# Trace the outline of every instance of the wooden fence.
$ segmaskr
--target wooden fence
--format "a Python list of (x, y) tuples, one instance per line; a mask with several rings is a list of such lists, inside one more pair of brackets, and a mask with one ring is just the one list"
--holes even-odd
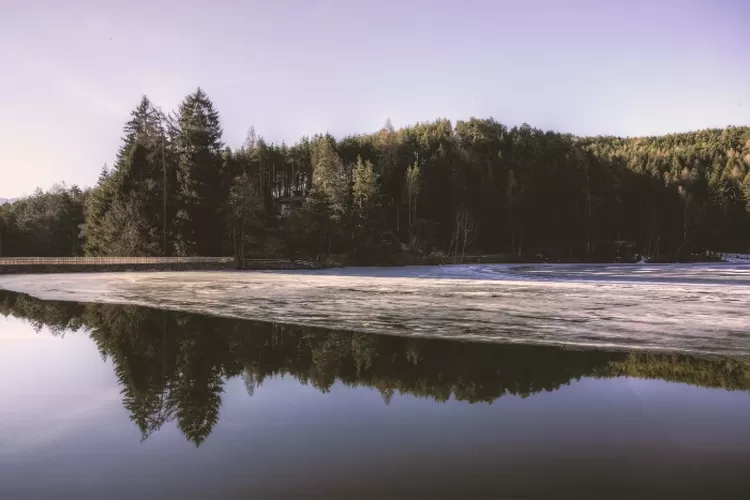
[(0, 265), (4, 266), (23, 265), (117, 265), (158, 264), (205, 264), (214, 263), (219, 264), (226, 263), (230, 263), (235, 260), (231, 257), (13, 257), (9, 258), (0, 258)]
[(279, 270), (316, 269), (321, 267), (318, 263), (286, 259), (246, 259), (240, 267), (233, 257), (57, 257), (18, 257), (16, 258), (0, 258), (0, 275), (7, 274), (89, 273), (106, 272), (148, 271), (187, 271), (248, 270)]

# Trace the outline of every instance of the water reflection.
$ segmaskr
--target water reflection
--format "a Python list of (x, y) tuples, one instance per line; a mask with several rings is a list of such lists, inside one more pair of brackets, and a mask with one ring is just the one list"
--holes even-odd
[(0, 313), (26, 319), (38, 330), (47, 325), (55, 335), (84, 330), (96, 344), (103, 358), (111, 359), (122, 390), (123, 403), (144, 439), (172, 420), (187, 439), (198, 447), (207, 439), (218, 420), (224, 384), (228, 378), (243, 377), (249, 395), (268, 378), (284, 374), (327, 393), (336, 381), (352, 387), (362, 386), (377, 389), (387, 405), (396, 392), (443, 401), (453, 398), (471, 403), (490, 403), (508, 394), (524, 397), (542, 391), (553, 391), (581, 377), (602, 378), (628, 376), (657, 379), (732, 390), (750, 390), (750, 359), (700, 358), (682, 355), (572, 350), (539, 346), (482, 344), (373, 335), (163, 311), (139, 307), (42, 301), (20, 294), (0, 291)]

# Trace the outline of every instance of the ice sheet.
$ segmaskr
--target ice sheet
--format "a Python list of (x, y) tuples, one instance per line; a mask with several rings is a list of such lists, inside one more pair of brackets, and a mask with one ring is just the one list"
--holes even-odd
[(394, 268), (359, 268), (290, 272), (205, 272), (121, 273), (0, 276), (0, 287), (46, 299), (133, 304), (217, 315), (399, 335), (443, 337), (472, 341), (515, 342), (743, 355), (750, 355), (750, 264), (717, 264), (713, 265), (499, 265), (421, 266)]

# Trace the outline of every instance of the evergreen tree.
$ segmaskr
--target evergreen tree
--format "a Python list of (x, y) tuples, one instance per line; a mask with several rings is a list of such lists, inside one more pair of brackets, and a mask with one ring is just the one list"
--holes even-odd
[(416, 162), (406, 170), (406, 182), (405, 180), (407, 194), (408, 208), (409, 245), (414, 244), (414, 228), (416, 220), (417, 201), (419, 196), (421, 171), (418, 162)]
[(262, 200), (257, 180), (252, 178), (248, 173), (243, 173), (233, 179), (230, 189), (227, 208), (225, 212), (228, 216), (233, 252), (239, 268), (244, 263), (246, 246), (250, 245), (257, 248), (261, 246), (265, 219)]
[[(536, 129), (526, 124), (510, 128), (492, 119), (471, 119), (454, 124), (444, 118), (396, 129), (389, 123), (373, 134), (351, 135), (338, 140), (328, 134), (305, 138), (292, 145), (267, 143), (252, 129), (245, 144), (235, 152), (223, 147), (218, 113), (200, 88), (185, 99), (167, 125), (161, 112), (144, 96), (125, 126), (122, 142), (111, 170), (103, 170), (96, 187), (87, 192), (65, 188), (0, 205), (0, 251), (2, 255), (79, 254), (82, 242), (88, 255), (242, 255), (245, 247), (313, 258), (333, 253), (355, 256), (360, 263), (384, 262), (407, 241), (413, 251), (399, 256), (409, 260), (419, 253), (462, 251), (503, 254), (502, 259), (593, 260), (632, 259), (634, 253), (645, 253), (656, 259), (693, 259), (709, 250), (745, 252), (750, 248), (750, 127), (730, 127), (654, 137), (580, 137)], [(281, 213), (280, 204), (302, 208), (290, 218)], [(83, 210), (86, 222), (79, 233), (76, 226)], [(630, 248), (629, 255), (619, 255), (621, 248)]]
[(359, 156), (353, 172), (353, 196), (355, 205), (357, 209), (362, 216), (366, 216), (372, 209), (377, 200), (379, 189), (377, 175), (374, 171), (373, 164), (369, 161), (364, 161)]
[(87, 207), (87, 217), (85, 229), (87, 237), (86, 250), (91, 255), (124, 256), (141, 256), (170, 254), (167, 236), (171, 225), (168, 199), (173, 198), (174, 182), (172, 163), (169, 159), (168, 145), (163, 116), (144, 95), (138, 106), (131, 114), (132, 118), (124, 127), (123, 144), (118, 153), (116, 162), (111, 172), (103, 170)]
[(333, 212), (331, 216), (340, 220), (349, 213), (350, 189), (350, 181), (341, 159), (334, 148), (334, 139), (329, 136), (319, 136), (313, 142), (312, 154), (313, 180), (313, 187), (327, 199)]
[(177, 160), (178, 208), (175, 236), (175, 244), (178, 255), (195, 255), (212, 256), (221, 254), (223, 235), (223, 217), (221, 211), (227, 196), (226, 189), (228, 185), (222, 177), (222, 166), (221, 153), (223, 146), (221, 140), (222, 132), (218, 114), (211, 101), (202, 89), (198, 88), (194, 93), (187, 96), (179, 106), (176, 117), (172, 119), (171, 137)]
[(113, 238), (116, 234), (106, 227), (107, 214), (115, 194), (115, 187), (111, 179), (110, 172), (105, 164), (100, 172), (97, 184), (88, 198), (85, 209), (85, 222), (83, 232), (85, 239), (85, 254), (92, 256), (102, 256), (107, 255)]

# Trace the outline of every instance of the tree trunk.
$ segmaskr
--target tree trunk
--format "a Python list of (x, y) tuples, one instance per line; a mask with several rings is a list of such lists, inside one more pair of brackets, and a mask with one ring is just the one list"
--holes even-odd
[(240, 243), (240, 249), (241, 267), (244, 268), (245, 262), (245, 236), (246, 216), (243, 210), (242, 224), (241, 228)]
[(513, 180), (512, 170), (510, 170), (508, 174), (508, 186), (507, 190), (508, 206), (508, 221), (510, 233), (511, 245), (511, 253), (515, 253), (515, 231), (513, 225), (513, 186), (514, 178)]
[(167, 182), (166, 165), (164, 157), (164, 153), (163, 144), (161, 146), (162, 167), (163, 173), (163, 231), (162, 254), (163, 256), (167, 256), (167, 231), (166, 227), (167, 223)]
[(525, 228), (524, 225), (525, 221), (524, 198), (524, 178), (522, 174), (520, 182), (520, 205), (521, 209), (520, 224), (518, 240), (518, 256), (520, 257), (523, 251), (524, 237)]
[(465, 252), (467, 243), (468, 235), (468, 217), (466, 213), (464, 213), (463, 230), (463, 241), (462, 248), (461, 263), (463, 263), (465, 258)]
[(235, 261), (235, 267), (239, 269), (240, 265), (239, 260), (239, 253), (237, 243), (236, 232), (236, 228), (233, 223), (232, 231), (233, 253), (233, 254)]
[(683, 247), (687, 243), (688, 233), (688, 213), (689, 203), (689, 199), (686, 195), (685, 200), (683, 218)]
[[(587, 184), (586, 195), (586, 251), (587, 255), (590, 255), (592, 250), (591, 243), (591, 194), (590, 189)], [(587, 183), (588, 185), (588, 178)]]
[(412, 239), (414, 239), (414, 227), (416, 223), (417, 202), (417, 198), (415, 195), (413, 202), (412, 223), (412, 227), (411, 231), (412, 235), (410, 240), (410, 244), (412, 243)]

